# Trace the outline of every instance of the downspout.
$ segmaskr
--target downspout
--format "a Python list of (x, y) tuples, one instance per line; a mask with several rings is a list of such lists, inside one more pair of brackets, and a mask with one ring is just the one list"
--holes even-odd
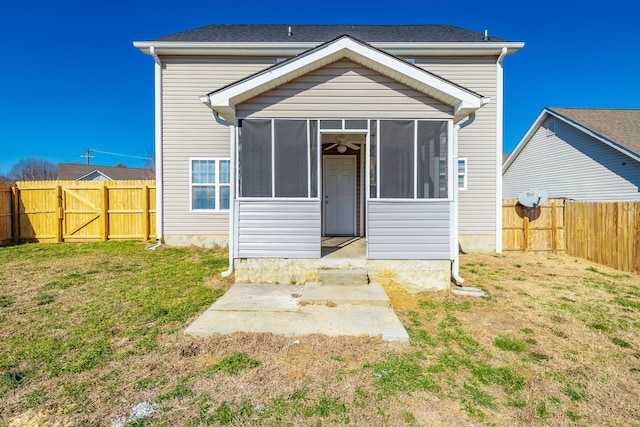
[(155, 153), (156, 193), (156, 239), (158, 244), (162, 244), (163, 240), (163, 144), (162, 140), (163, 136), (162, 117), (162, 65), (161, 60), (157, 54), (154, 46), (150, 46), (150, 54), (153, 58), (155, 62)]
[[(233, 264), (235, 246), (234, 243), (234, 228), (235, 206), (235, 185), (236, 181), (235, 164), (235, 152), (234, 135), (230, 128), (230, 189), (229, 224), (228, 253), (229, 251), (228, 269), (220, 274), (224, 278), (229, 277), (233, 272), (234, 265)], [(233, 127), (233, 123), (223, 119), (219, 115), (215, 110), (212, 110), (212, 115), (215, 121), (220, 124), (227, 127)]]
[(496, 253), (502, 253), (502, 162), (503, 140), (503, 73), (502, 62), (507, 53), (507, 48), (503, 47), (496, 63), (496, 80), (497, 78), (496, 92), (496, 180)]
[[(454, 215), (453, 246), (454, 246), (452, 267), (451, 276), (454, 281), (457, 285), (461, 285), (464, 283), (464, 279), (459, 275), (459, 198), (459, 190), (457, 181), (453, 184), (454, 210)], [(453, 138), (453, 159), (456, 172), (459, 156), (458, 149), (458, 138), (459, 130), (473, 123), (475, 119), (475, 113), (471, 113), (468, 119), (464, 123), (455, 124)]]

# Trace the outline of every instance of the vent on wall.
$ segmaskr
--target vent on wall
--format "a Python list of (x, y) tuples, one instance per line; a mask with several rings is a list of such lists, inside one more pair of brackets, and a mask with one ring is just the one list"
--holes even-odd
[(555, 120), (549, 120), (545, 123), (546, 135), (547, 137), (555, 135)]

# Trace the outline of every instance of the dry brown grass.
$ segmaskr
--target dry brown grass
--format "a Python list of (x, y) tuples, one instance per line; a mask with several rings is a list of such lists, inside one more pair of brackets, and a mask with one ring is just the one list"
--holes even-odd
[[(230, 420), (233, 425), (411, 425), (640, 425), (640, 278), (572, 257), (516, 254), (498, 255), (463, 255), (462, 274), (469, 286), (483, 287), (491, 298), (459, 297), (447, 292), (411, 295), (395, 290), (390, 295), (393, 306), (412, 337), (412, 344), (385, 343), (373, 338), (284, 337), (267, 334), (238, 334), (199, 339), (182, 335), (183, 328), (197, 314), (190, 314), (184, 320), (166, 321), (147, 317), (135, 322), (108, 326), (114, 328), (110, 355), (88, 370), (50, 375), (31, 374), (23, 383), (5, 390), (0, 405), (0, 425), (109, 425), (140, 402), (154, 403), (157, 412), (130, 425), (218, 425)], [(105, 262), (103, 257), (92, 255), (36, 260), (31, 253), (0, 273), (0, 297), (13, 301), (1, 311), (0, 334), (5, 337), (16, 331), (18, 319), (28, 326), (36, 314), (52, 304), (37, 305), (37, 296), (52, 277), (51, 267), (59, 272), (101, 270), (87, 261)], [(155, 280), (154, 264), (130, 251), (125, 258), (111, 258), (108, 265), (134, 266), (151, 274), (136, 277), (133, 287), (153, 287), (158, 293), (164, 290)], [(91, 285), (84, 282), (74, 298), (51, 291), (56, 303), (85, 305), (103, 293), (91, 293)], [(260, 366), (240, 367), (237, 376), (217, 369), (239, 353)], [(211, 289), (229, 286), (211, 273), (206, 280), (186, 287), (182, 291), (197, 294), (199, 285)], [(145, 337), (136, 333), (143, 325), (158, 333), (154, 345), (140, 347)], [(495, 345), (497, 337), (523, 344), (524, 351), (507, 351)], [(206, 252), (192, 249), (178, 255), (197, 264), (207, 257)], [(106, 285), (128, 273), (111, 274), (108, 268), (97, 273)], [(2, 373), (31, 366), (24, 359), (17, 368), (1, 360)], [(211, 302), (203, 298), (192, 300), (202, 310)], [(83, 322), (82, 312), (70, 310), (76, 322)], [(50, 333), (68, 337), (68, 330), (62, 329)], [(0, 344), (1, 356), (11, 352)]]

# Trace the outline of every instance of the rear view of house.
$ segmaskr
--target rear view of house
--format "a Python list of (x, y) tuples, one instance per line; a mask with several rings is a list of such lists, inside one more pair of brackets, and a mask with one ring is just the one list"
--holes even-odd
[[(169, 244), (228, 244), (237, 280), (312, 281), (308, 267), (323, 259), (322, 240), (331, 237), (364, 238), (363, 252), (356, 264), (373, 272), (411, 275), (397, 279), (417, 289), (446, 287), (455, 265), (460, 244), (465, 250), (500, 251), (500, 224), (502, 128), (502, 60), (524, 45), (449, 26), (330, 26), (214, 25), (134, 44), (156, 61), (156, 144), (158, 191), (158, 237)], [(265, 274), (265, 265), (282, 273)]]
[(550, 108), (545, 108), (505, 162), (503, 169), (503, 194), (505, 198), (516, 198), (520, 192), (535, 188), (545, 190), (552, 198), (567, 198), (582, 201), (640, 201), (640, 109)]

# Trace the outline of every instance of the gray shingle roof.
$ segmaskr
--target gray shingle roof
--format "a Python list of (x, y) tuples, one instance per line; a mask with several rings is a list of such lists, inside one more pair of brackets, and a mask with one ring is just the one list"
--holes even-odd
[(549, 108), (547, 109), (581, 126), (640, 156), (640, 109), (604, 109), (582, 108)]
[[(322, 43), (346, 34), (368, 43), (383, 42), (483, 42), (483, 34), (457, 27), (446, 25), (292, 25), (276, 24), (266, 25), (215, 24), (154, 39), (153, 41), (198, 42), (303, 42)], [(502, 42), (507, 41), (490, 35), (489, 40)], [(289, 27), (291, 27), (291, 35), (289, 35)]]
[(98, 171), (113, 180), (154, 180), (155, 177), (152, 171), (147, 169), (122, 167), (90, 165), (67, 163), (58, 163), (58, 179), (61, 180), (78, 180), (77, 179), (93, 172)]

